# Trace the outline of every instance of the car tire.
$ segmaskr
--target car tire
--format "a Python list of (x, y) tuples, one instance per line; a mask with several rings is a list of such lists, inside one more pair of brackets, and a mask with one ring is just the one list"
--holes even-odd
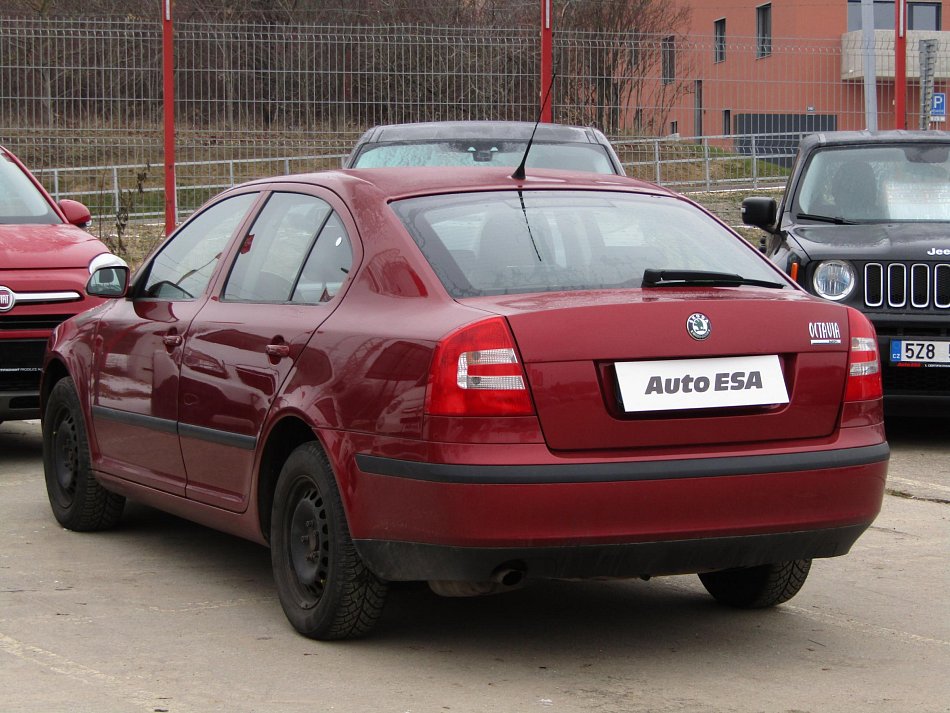
[(307, 637), (323, 640), (355, 638), (366, 634), (374, 625), (381, 614), (388, 586), (366, 568), (354, 547), (348, 528), (342, 503), (328, 459), (316, 442), (300, 445), (287, 459), (278, 478), (273, 503), (270, 540), (272, 567), (280, 601), (287, 618), (297, 631)]
[(89, 446), (83, 413), (73, 380), (67, 377), (57, 382), (50, 393), (42, 423), (44, 468), (48, 497), (55, 518), (65, 528), (76, 531), (98, 531), (115, 527), (121, 518), (126, 498), (104, 489), (91, 472)]
[(709, 593), (720, 603), (735, 607), (749, 609), (772, 607), (787, 601), (797, 594), (804, 584), (811, 565), (811, 560), (806, 559), (746, 568), (735, 569), (699, 574), (699, 578)]

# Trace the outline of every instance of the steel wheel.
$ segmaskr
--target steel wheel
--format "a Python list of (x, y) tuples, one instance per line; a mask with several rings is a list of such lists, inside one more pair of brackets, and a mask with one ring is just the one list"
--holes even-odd
[(52, 427), (52, 450), (51, 457), (57, 486), (49, 496), (56, 499), (58, 505), (63, 508), (68, 508), (72, 503), (76, 494), (77, 473), (79, 469), (79, 458), (76, 423), (74, 418), (68, 409), (59, 409), (55, 415)]
[(361, 636), (370, 630), (381, 613), (388, 586), (365, 568), (352, 542), (342, 504), (328, 460), (317, 443), (307, 443), (297, 448), (285, 462), (275, 490), (271, 524), (271, 559), (278, 595), (287, 618), (298, 632), (312, 638), (329, 640)]
[(296, 576), (296, 584), (299, 590), (298, 599), (302, 605), (309, 607), (315, 606), (323, 595), (329, 574), (329, 558), (330, 544), (328, 534), (327, 512), (324, 501), (316, 487), (306, 478), (300, 478), (295, 484), (293, 495), (287, 502), (288, 508), (296, 502), (291, 515), (286, 520), (288, 524), (289, 557)]
[(55, 384), (46, 405), (43, 427), (44, 470), (48, 496), (53, 513), (59, 523), (69, 529), (80, 531), (92, 531), (113, 528), (120, 520), (125, 499), (104, 489), (91, 472), (89, 449), (82, 410), (72, 379), (67, 377)]

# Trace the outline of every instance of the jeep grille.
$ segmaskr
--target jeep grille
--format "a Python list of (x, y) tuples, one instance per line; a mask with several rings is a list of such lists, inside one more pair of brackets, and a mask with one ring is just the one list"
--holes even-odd
[(868, 308), (901, 309), (930, 309), (945, 310), (950, 309), (950, 264), (907, 263), (893, 262), (891, 263), (867, 263), (864, 270), (865, 304)]

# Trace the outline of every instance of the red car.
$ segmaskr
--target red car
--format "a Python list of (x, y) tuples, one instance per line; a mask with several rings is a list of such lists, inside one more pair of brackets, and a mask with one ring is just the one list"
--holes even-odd
[(44, 350), (52, 329), (66, 319), (102, 301), (98, 298), (87, 296), (83, 289), (91, 273), (100, 266), (124, 264), (110, 253), (104, 244), (81, 228), (91, 221), (90, 211), (77, 201), (63, 200), (57, 204), (16, 157), (0, 145), (0, 421), (39, 417), (40, 410), (39, 389)]
[(680, 195), (629, 178), (535, 170), (519, 181), (506, 169), (407, 168), (340, 171), (254, 181), (214, 198), (167, 240), (129, 282), (127, 269), (106, 268), (91, 276), (89, 293), (115, 300), (58, 327), (47, 352), (43, 384), (44, 468), (53, 514), (67, 529), (98, 530), (117, 524), (125, 497), (270, 546), (279, 599), (292, 625), (304, 635), (328, 640), (364, 634), (379, 616), (389, 581), (425, 580), (440, 594), (465, 595), (505, 590), (532, 579), (626, 577), (697, 573), (716, 600), (740, 607), (765, 607), (785, 601), (801, 588), (812, 558), (844, 555), (881, 508), (889, 452), (883, 429), (879, 357), (873, 328), (859, 311), (811, 297), (720, 221)]

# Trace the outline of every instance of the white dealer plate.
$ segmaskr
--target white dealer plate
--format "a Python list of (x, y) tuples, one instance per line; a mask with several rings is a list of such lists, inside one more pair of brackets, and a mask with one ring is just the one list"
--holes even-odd
[(625, 411), (633, 412), (715, 408), (789, 403), (788, 396), (779, 360), (776, 355), (634, 362), (619, 362), (615, 364), (622, 405)]

